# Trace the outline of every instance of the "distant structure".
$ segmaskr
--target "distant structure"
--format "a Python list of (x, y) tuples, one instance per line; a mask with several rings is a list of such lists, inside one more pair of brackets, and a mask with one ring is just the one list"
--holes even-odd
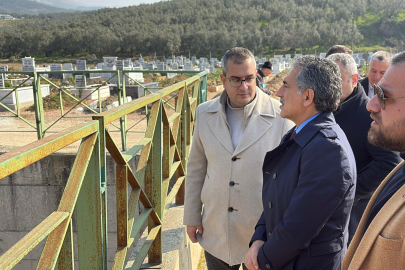
[(0, 14), (0, 20), (14, 20), (15, 18), (10, 15), (6, 14)]

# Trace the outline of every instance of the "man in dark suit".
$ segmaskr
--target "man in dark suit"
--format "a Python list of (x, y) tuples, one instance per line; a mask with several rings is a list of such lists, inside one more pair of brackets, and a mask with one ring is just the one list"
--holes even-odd
[(392, 55), (385, 51), (378, 51), (372, 55), (369, 65), (369, 69), (367, 77), (360, 81), (361, 84), (367, 96), (371, 99), (374, 95), (373, 86), (379, 82), (384, 75), (391, 63)]
[(338, 108), (341, 94), (341, 81), (339, 67), (331, 60), (310, 56), (305, 56), (296, 60), (290, 73), (284, 80), (283, 85), (277, 92), (282, 102), (280, 115), (293, 121), (297, 125), (285, 135), (278, 147), (266, 154), (263, 166), (263, 184), (262, 199), (264, 211), (255, 228), (255, 232), (251, 240), (251, 246), (245, 258), (245, 264), (250, 270), (261, 269), (340, 269), (346, 249), (348, 237), (348, 221), (354, 198), (356, 179), (356, 169), (354, 157), (348, 141), (344, 133), (336, 123), (332, 112)]
[(334, 113), (336, 121), (344, 132), (352, 148), (356, 161), (357, 175), (357, 179), (355, 199), (355, 204), (352, 209), (349, 224), (349, 243), (353, 237), (365, 209), (373, 193), (378, 186), (395, 166), (402, 161), (398, 152), (393, 152), (370, 144), (367, 139), (367, 134), (370, 128), (372, 120), (366, 106), (370, 99), (366, 95), (362, 87), (358, 82), (357, 66), (354, 60), (350, 55), (342, 53), (336, 53), (327, 57), (338, 64), (340, 70), (342, 81), (342, 95), (339, 108)]
[[(398, 270), (405, 270), (405, 247), (404, 243), (405, 221), (405, 170), (404, 161), (391, 172), (378, 188), (371, 199), (366, 209), (352, 242), (344, 259), (343, 270), (377, 270), (381, 269)], [(370, 143), (389, 150), (400, 152), (404, 159), (405, 157), (405, 52), (401, 52), (392, 59), (392, 63), (383, 77), (375, 88), (376, 96), (371, 99), (367, 105), (367, 109), (371, 112), (372, 123), (368, 136)]]

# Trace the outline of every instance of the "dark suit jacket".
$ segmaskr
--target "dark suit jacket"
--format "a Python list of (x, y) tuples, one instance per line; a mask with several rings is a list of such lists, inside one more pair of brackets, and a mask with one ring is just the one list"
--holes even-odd
[(293, 130), (286, 134), (279, 146), (266, 154), (263, 167), (263, 185), (262, 198), (264, 211), (256, 226), (251, 242), (258, 240), (265, 241), (258, 254), (258, 261), (260, 269), (340, 269), (347, 245), (347, 228), (354, 197), (356, 178), (356, 170), (354, 156), (345, 135), (340, 127), (336, 124), (332, 113), (322, 113), (310, 122), (291, 140), (288, 140)]
[[(396, 165), (402, 161), (398, 152), (393, 152), (370, 144), (367, 139), (367, 135), (372, 121), (370, 117), (370, 113), (366, 108), (369, 99), (363, 90), (362, 86), (358, 84), (351, 95), (341, 104), (339, 108), (334, 114), (336, 121), (345, 133), (353, 151), (356, 160), (357, 176), (357, 180), (355, 200), (357, 200), (365, 197), (369, 198), (379, 185)], [(367, 88), (368, 86), (368, 78), (367, 80)]]
[(368, 77), (365, 77), (365, 78), (359, 81), (363, 88), (365, 93), (366, 93), (366, 96), (368, 96), (369, 90), (369, 81)]

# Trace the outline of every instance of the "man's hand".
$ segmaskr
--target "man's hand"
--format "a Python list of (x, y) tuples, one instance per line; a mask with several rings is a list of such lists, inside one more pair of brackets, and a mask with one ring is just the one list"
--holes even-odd
[(245, 266), (250, 270), (259, 270), (259, 266), (257, 260), (258, 252), (260, 248), (264, 243), (264, 241), (260, 240), (256, 240), (256, 242), (255, 240), (247, 253), (246, 252), (245, 261)]
[(200, 225), (196, 226), (188, 226), (186, 227), (187, 231), (187, 233), (190, 239), (193, 243), (197, 243), (198, 242), (196, 238), (197, 231), (201, 236), (203, 233), (203, 227)]

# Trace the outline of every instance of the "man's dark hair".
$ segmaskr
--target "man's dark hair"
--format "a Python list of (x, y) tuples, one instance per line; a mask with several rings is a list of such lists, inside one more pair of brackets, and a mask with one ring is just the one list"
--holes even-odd
[(222, 60), (223, 74), (226, 75), (227, 71), (227, 66), (228, 60), (232, 60), (235, 64), (241, 64), (248, 59), (251, 58), (255, 64), (255, 70), (256, 68), (256, 63), (254, 57), (254, 56), (250, 50), (240, 47), (234, 47), (226, 52), (224, 55)]
[(401, 64), (405, 62), (405, 51), (402, 52), (401, 52), (395, 55), (396, 56), (392, 58), (391, 66), (392, 65), (397, 65)]
[(339, 67), (334, 61), (316, 56), (305, 56), (296, 59), (291, 67), (300, 69), (295, 79), (299, 94), (301, 94), (307, 89), (312, 89), (314, 92), (314, 101), (316, 110), (323, 112), (333, 112), (338, 108), (342, 92), (341, 88), (342, 86), (342, 81)]
[(353, 55), (353, 51), (345, 46), (343, 45), (333, 45), (333, 46), (329, 48), (326, 54), (325, 58), (332, 54), (339, 53), (343, 53), (351, 55)]

